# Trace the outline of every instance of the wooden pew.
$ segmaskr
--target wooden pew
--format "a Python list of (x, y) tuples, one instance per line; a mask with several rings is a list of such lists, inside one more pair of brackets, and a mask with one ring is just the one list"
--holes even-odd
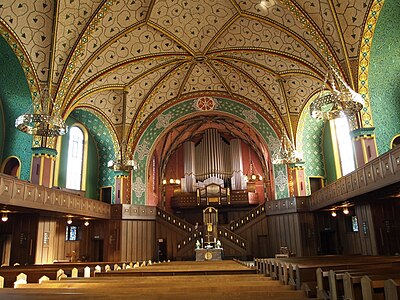
[(389, 280), (385, 280), (384, 286), (385, 300), (396, 300), (400, 299), (400, 279), (387, 279)]
[(91, 270), (91, 276), (93, 276), (95, 267), (98, 265), (100, 265), (104, 271), (105, 265), (114, 265), (116, 262), (86, 262), (82, 263), (79, 262), (75, 263), (66, 263), (48, 264), (40, 265), (14, 266), (0, 267), (0, 276), (4, 277), (4, 287), (13, 287), (14, 282), (16, 277), (21, 273), (27, 274), (29, 283), (34, 283), (38, 282), (39, 278), (43, 276), (47, 276), (51, 279), (56, 279), (57, 270), (62, 269), (67, 276), (70, 277), (73, 268), (77, 268), (79, 272), (77, 276), (83, 277), (85, 267), (89, 266)]
[(363, 276), (361, 279), (362, 295), (362, 299), (364, 300), (383, 299), (385, 298), (384, 293), (384, 283), (386, 280), (393, 279), (400, 279), (400, 273), (396, 272), (397, 273), (390, 274), (368, 275)]

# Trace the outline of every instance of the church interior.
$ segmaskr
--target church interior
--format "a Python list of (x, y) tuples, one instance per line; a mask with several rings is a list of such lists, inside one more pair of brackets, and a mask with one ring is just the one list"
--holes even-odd
[(395, 256), (400, 254), (400, 149), (400, 6), (397, 0), (202, 0), (72, 0), (50, 1), (3, 0), (0, 5), (0, 215), (0, 257), (2, 266), (44, 264), (63, 262), (185, 261), (238, 259), (244, 261), (275, 256), (310, 257), (329, 255), (354, 255)]

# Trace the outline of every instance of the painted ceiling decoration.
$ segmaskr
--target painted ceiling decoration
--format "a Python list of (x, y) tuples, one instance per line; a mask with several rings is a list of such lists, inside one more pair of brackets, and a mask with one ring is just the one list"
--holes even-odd
[[(210, 109), (218, 109), (219, 102), (211, 100), (220, 97), (245, 103), (264, 117), (279, 136), (282, 131), (296, 144), (299, 134), (301, 115), (309, 112), (307, 104), (320, 88), (329, 65), (333, 65), (354, 91), (363, 88), (362, 95), (367, 98), (367, 81), (368, 59), (363, 54), (371, 43), (373, 30), (383, 1), (379, 0), (206, 0), (94, 0), (35, 1), (5, 0), (0, 3), (0, 33), (10, 45), (20, 60), (28, 79), (34, 104), (40, 84), (46, 83), (50, 85), (55, 103), (65, 119), (76, 109), (86, 110), (101, 118), (112, 134), (115, 150), (124, 139), (128, 141), (128, 154), (132, 155), (146, 126), (156, 119), (161, 123), (168, 122), (168, 115), (160, 116), (166, 108), (194, 97), (204, 100), (197, 106), (199, 115)], [(363, 112), (367, 122), (363, 118), (358, 126), (373, 124), (367, 101)], [(122, 122), (122, 93), (127, 90), (125, 123)], [(55, 147), (50, 139), (47, 146)]]

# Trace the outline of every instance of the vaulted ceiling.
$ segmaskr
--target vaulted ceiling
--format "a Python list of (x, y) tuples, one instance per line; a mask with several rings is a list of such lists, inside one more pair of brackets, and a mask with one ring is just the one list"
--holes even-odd
[[(2, 35), (8, 32), (18, 42), (25, 64), (31, 67), (31, 71), (26, 71), (28, 79), (33, 77), (32, 92), (40, 88), (42, 83), (51, 83), (51, 90), (55, 99), (55, 106), (65, 118), (76, 108), (88, 110), (101, 117), (114, 132), (114, 138), (119, 141), (125, 139), (136, 143), (141, 126), (157, 116), (165, 108), (184, 99), (206, 96), (217, 96), (246, 103), (265, 117), (276, 131), (283, 130), (291, 137), (295, 137), (301, 114), (306, 113), (307, 103), (321, 86), (329, 63), (336, 66), (350, 85), (356, 88), (358, 82), (357, 71), (363, 32), (366, 20), (374, 0), (183, 0), (87, 0), (41, 1), (5, 0), (0, 5), (0, 20)], [(228, 121), (222, 127), (227, 128), (236, 122)]]

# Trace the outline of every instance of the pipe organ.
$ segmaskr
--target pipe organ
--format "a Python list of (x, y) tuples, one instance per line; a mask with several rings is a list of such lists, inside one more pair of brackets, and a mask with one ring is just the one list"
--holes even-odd
[(196, 171), (195, 176), (198, 181), (203, 181), (211, 177), (219, 178), (226, 182), (229, 180), (232, 175), (230, 145), (228, 141), (224, 140), (216, 129), (207, 129), (202, 140), (195, 146), (195, 167)]

